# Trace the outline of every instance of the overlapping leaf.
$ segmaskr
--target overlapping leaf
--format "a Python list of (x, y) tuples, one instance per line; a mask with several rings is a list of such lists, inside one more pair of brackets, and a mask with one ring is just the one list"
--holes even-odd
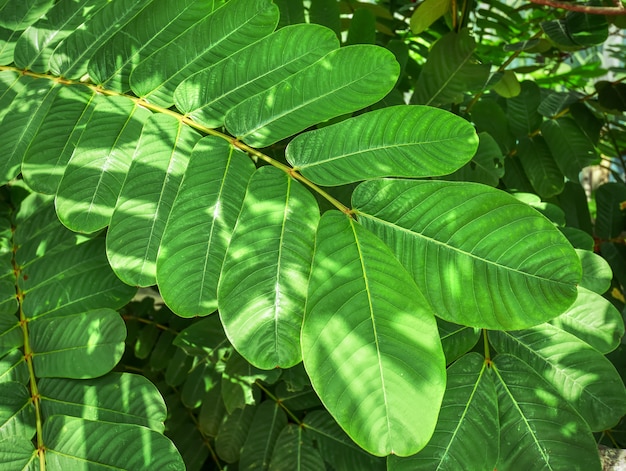
[[(156, 274), (161, 294), (170, 308), (179, 315), (187, 317), (211, 314), (217, 307), (217, 285), (229, 242), (242, 204), (247, 182), (254, 170), (252, 162), (234, 150), (226, 141), (212, 137), (206, 137), (197, 143), (193, 151), (161, 240), (156, 267)], [(180, 292), (186, 292), (187, 296), (181, 296)]]
[(265, 369), (293, 366), (301, 360), (299, 333), (305, 306), (307, 285), (313, 253), (315, 232), (319, 218), (319, 210), (313, 196), (299, 183), (275, 168), (267, 166), (261, 168), (252, 176), (224, 263), (218, 291), (219, 312), (227, 335), (237, 350), (255, 366)]
[(334, 125), (300, 135), (291, 141), (286, 150), (287, 160), (308, 179), (325, 186), (338, 185), (371, 178), (389, 176), (421, 177), (445, 175), (458, 169), (474, 155), (478, 142), (474, 129), (469, 123), (445, 111), (421, 106), (395, 106), (367, 113)]
[(576, 337), (549, 324), (543, 324), (534, 328), (513, 332), (490, 332), (490, 338), (498, 352), (509, 353), (519, 358), (536, 371), (583, 417), (593, 431), (605, 430), (614, 425), (626, 411), (626, 389), (613, 365), (599, 352)]
[(441, 469), (467, 469), (469, 464), (477, 469), (493, 469), (498, 457), (498, 438), (499, 434), (498, 407), (494, 384), (482, 357), (474, 353), (465, 356), (448, 368), (448, 382), (436, 428), (432, 438), (424, 449), (412, 457), (406, 458), (389, 457), (388, 462), (388, 471), (411, 471)]
[[(353, 220), (336, 212), (327, 212), (322, 217), (317, 234), (316, 245), (302, 334), (302, 348), (304, 364), (313, 386), (328, 410), (352, 439), (369, 452), (378, 455), (397, 454), (405, 457), (420, 450), (429, 440), (436, 422), (435, 405), (440, 403), (445, 385), (444, 358), (431, 309), (410, 278), (383, 243)], [(410, 409), (405, 408), (406, 403), (414, 404)]]
[(440, 317), (459, 324), (494, 329), (513, 329), (536, 324), (552, 318), (563, 312), (576, 299), (576, 284), (580, 278), (581, 269), (578, 257), (572, 247), (550, 221), (525, 204), (498, 190), (477, 184), (448, 182), (397, 180), (375, 180), (361, 184), (353, 193), (353, 201), (360, 221), (384, 240), (411, 274)]
[(249, 145), (256, 147), (266, 147), (322, 121), (358, 110), (374, 103), (382, 98), (393, 88), (399, 73), (399, 66), (391, 52), (371, 45), (355, 45), (332, 51), (314, 63), (272, 87), (241, 102), (226, 114), (225, 124), (229, 132)]

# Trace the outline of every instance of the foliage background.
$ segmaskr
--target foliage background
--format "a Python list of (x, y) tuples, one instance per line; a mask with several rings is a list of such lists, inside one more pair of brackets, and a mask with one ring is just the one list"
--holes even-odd
[[(626, 108), (623, 32), (625, 15), (597, 15), (519, 2), (274, 0), (232, 1), (232, 9), (219, 9), (222, 2), (175, 2), (189, 16), (178, 23), (206, 20), (220, 41), (238, 31), (246, 42), (216, 47), (199, 29), (183, 44), (155, 44), (153, 48), (176, 52), (165, 66), (149, 56), (125, 64), (106, 61), (134, 52), (153, 37), (140, 25), (151, 11), (166, 11), (166, 2), (115, 0), (107, 14), (97, 15), (107, 1), (0, 1), (1, 142), (6, 143), (2, 215), (3, 244), (0, 457), (16, 469), (67, 469), (80, 461), (116, 464), (129, 469), (223, 469), (473, 469), (599, 469), (596, 443), (624, 449), (624, 351), (622, 347), (626, 248), (624, 244)], [(388, 393), (414, 395), (418, 403), (396, 402), (400, 414), (388, 413), (389, 444), (376, 434), (375, 406), (360, 402), (356, 420), (343, 417), (342, 386), (325, 385), (327, 357), (308, 356), (315, 337), (353, 331), (362, 319), (346, 314), (353, 326), (304, 322), (302, 364), (299, 344), (301, 319), (286, 318), (296, 340), (272, 356), (264, 335), (246, 327), (256, 312), (269, 308), (248, 299), (242, 281), (274, 263), (269, 249), (256, 266), (245, 252), (276, 237), (263, 229), (286, 228), (308, 244), (306, 235), (318, 231), (316, 251), (341, 266), (360, 260), (378, 269), (379, 299), (411, 306), (419, 320), (401, 317), (390, 338), (421, 331), (424, 351), (416, 357), (434, 357), (420, 372), (428, 381), (388, 388)], [(459, 223), (455, 229), (472, 254), (487, 240), (508, 264), (520, 263), (505, 248), (531, 234), (536, 240), (515, 246), (524, 261), (554, 249), (545, 261), (562, 263), (546, 277), (563, 285), (562, 293), (525, 281), (510, 285), (522, 292), (510, 316), (511, 296), (500, 278), (477, 277), (457, 259), (458, 288), (435, 289), (428, 274), (444, 265), (417, 266), (409, 260), (427, 260), (430, 248), (414, 255), (382, 220), (403, 226), (385, 207), (413, 215), (410, 230), (421, 234), (448, 213)], [(232, 256), (215, 272), (217, 297), (196, 300), (198, 271), (191, 262), (189, 227), (199, 229), (198, 196), (151, 195), (151, 185), (163, 178), (199, 185), (217, 172), (229, 196), (233, 215), (214, 242), (243, 252), (243, 262)], [(290, 77), (285, 86), (235, 95), (216, 112), (193, 105), (209, 99), (201, 94), (250, 63), (248, 80), (256, 76), (261, 58), (293, 42), (289, 26), (305, 22), (327, 27), (302, 31), (300, 54), (313, 62), (330, 51), (338, 74), (329, 80), (332, 98), (321, 101), (325, 85)], [(359, 136), (389, 135), (397, 122), (420, 130), (412, 143), (432, 159), (400, 159), (383, 168), (363, 160), (333, 165), (314, 160), (342, 136), (356, 136), (344, 146), (359, 146)], [(307, 283), (308, 273), (295, 268), (281, 285), (298, 312), (304, 300), (351, 299), (352, 291), (322, 291), (323, 281)], [(368, 368), (351, 355), (352, 344), (338, 354), (341, 372), (354, 381)], [(254, 218), (265, 202), (301, 215), (292, 222)], [(315, 104), (301, 115), (280, 95), (303, 89)], [(224, 156), (225, 170), (185, 161), (195, 154)], [(479, 308), (495, 289), (504, 306), (491, 317)], [(151, 164), (124, 168), (121, 162), (138, 146)], [(457, 130), (449, 147), (427, 148), (428, 137)], [(263, 113), (260, 99), (276, 99), (289, 119)], [(159, 241), (133, 234), (134, 229), (162, 224)], [(422, 186), (377, 179), (386, 176), (425, 178)], [(423, 432), (403, 423), (401, 414), (418, 414)], [(24, 39), (39, 34), (45, 46), (35, 54)], [(221, 67), (207, 72), (193, 60), (194, 53)], [(115, 438), (127, 435), (127, 453), (116, 458)], [(326, 210), (351, 208), (359, 224)], [(434, 107), (403, 115), (406, 103)], [(187, 215), (164, 223), (160, 210)], [(490, 223), (470, 223), (503, 207)], [(111, 40), (98, 42), (94, 31), (109, 31)], [(261, 50), (242, 47), (271, 37)], [(448, 387), (442, 397), (444, 354)], [(295, 180), (314, 182), (312, 194)], [(327, 77), (321, 65), (308, 76)], [(424, 294), (408, 295), (415, 281)], [(147, 287), (138, 298), (130, 285)], [(356, 244), (366, 255), (349, 255)], [(295, 267), (309, 252), (295, 254)], [(435, 194), (433, 209), (422, 204)], [(411, 195), (406, 206), (397, 195)], [(272, 20), (280, 10), (276, 34)], [(502, 191), (462, 183), (476, 182)], [(305, 66), (286, 71), (288, 78)], [(259, 170), (239, 150), (249, 153)]]

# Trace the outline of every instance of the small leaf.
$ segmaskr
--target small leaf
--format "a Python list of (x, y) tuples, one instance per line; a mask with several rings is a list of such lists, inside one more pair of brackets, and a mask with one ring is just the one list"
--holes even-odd
[(234, 410), (230, 413), (220, 427), (215, 442), (215, 446), (217, 454), (221, 459), (228, 463), (234, 463), (240, 459), (241, 449), (247, 436), (254, 417), (256, 407), (252, 406), (246, 406)]
[(411, 16), (410, 25), (412, 33), (416, 35), (421, 33), (430, 27), (434, 22), (447, 13), (450, 8), (450, 1), (446, 0), (426, 0), (417, 7)]
[(586, 250), (576, 250), (580, 258), (583, 270), (583, 275), (579, 286), (599, 294), (604, 294), (610, 287), (613, 276), (610, 266), (606, 260), (593, 252)]
[(522, 90), (522, 88), (514, 72), (510, 70), (505, 70), (502, 76), (502, 78), (491, 88), (499, 95), (505, 98), (511, 98), (519, 96)]
[(118, 313), (110, 309), (98, 309), (79, 314), (40, 318), (29, 323), (30, 340), (33, 351), (33, 362), (36, 375), (41, 378), (59, 376), (69, 378), (94, 378), (109, 372), (117, 363), (123, 354), (126, 331), (125, 324)]
[(479, 133), (479, 146), (471, 161), (455, 172), (443, 178), (447, 180), (458, 181), (470, 181), (496, 187), (504, 174), (504, 156), (497, 142), (486, 131)]
[(543, 198), (549, 198), (562, 192), (564, 188), (564, 178), (545, 141), (541, 136), (536, 136), (532, 138), (522, 137), (519, 142), (518, 153), (520, 162), (530, 182), (535, 190)]
[(442, 345), (446, 358), (446, 363), (450, 364), (472, 349), (476, 344), (480, 337), (480, 329), (454, 324), (441, 319), (437, 318), (437, 323)]
[(474, 129), (469, 123), (443, 110), (419, 106), (395, 106), (363, 114), (336, 124), (299, 135), (288, 144), (286, 151), (286, 159), (308, 179), (325, 186), (340, 185), (370, 178), (389, 176), (419, 177), (444, 175), (452, 172), (464, 165), (475, 152), (478, 143)]
[[(351, 219), (337, 212), (325, 212), (319, 226), (302, 334), (302, 348), (304, 363), (312, 384), (325, 406), (351, 438), (370, 453), (380, 456), (394, 453), (405, 457), (419, 451), (429, 440), (436, 421), (436, 411), (445, 386), (444, 358), (431, 309), (409, 276), (382, 242)], [(423, 362), (412, 361), (417, 356), (424, 358)], [(410, 403), (415, 406), (407, 410), (405, 403)]]
[(580, 286), (578, 296), (574, 304), (563, 314), (550, 321), (551, 324), (578, 337), (605, 355), (617, 348), (624, 333), (624, 323), (621, 313), (605, 298)]

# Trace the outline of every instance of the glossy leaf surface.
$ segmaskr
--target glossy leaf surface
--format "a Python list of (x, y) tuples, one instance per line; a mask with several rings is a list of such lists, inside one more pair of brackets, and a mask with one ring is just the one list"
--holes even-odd
[(370, 112), (334, 125), (300, 135), (290, 142), (286, 150), (286, 157), (295, 169), (314, 182), (324, 186), (338, 185), (371, 178), (389, 176), (419, 177), (445, 175), (458, 169), (474, 155), (478, 142), (474, 129), (466, 122), (442, 110), (418, 106), (397, 106)]
[(363, 183), (354, 191), (353, 200), (360, 221), (385, 241), (411, 274), (421, 290), (442, 318), (459, 324), (494, 329), (512, 329), (536, 324), (554, 317), (564, 311), (576, 298), (576, 284), (580, 278), (580, 263), (574, 250), (553, 224), (527, 205), (498, 190), (477, 184), (429, 181), (377, 180)]
[[(420, 450), (429, 439), (436, 421), (432, 405), (440, 403), (445, 385), (444, 359), (431, 309), (408, 275), (381, 241), (354, 221), (337, 212), (326, 212), (322, 218), (317, 233), (316, 245), (302, 334), (302, 347), (304, 363), (312, 384), (325, 406), (351, 438), (374, 455), (397, 454), (405, 457)], [(418, 422), (423, 425), (417, 430), (409, 424)], [(408, 410), (404, 405), (407, 401), (416, 406)]]

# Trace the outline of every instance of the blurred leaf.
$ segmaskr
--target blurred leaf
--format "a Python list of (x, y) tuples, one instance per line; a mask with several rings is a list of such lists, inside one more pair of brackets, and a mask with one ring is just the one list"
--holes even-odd
[(549, 198), (562, 192), (565, 184), (563, 175), (552, 155), (549, 148), (542, 136), (536, 136), (532, 138), (524, 137), (520, 139), (518, 150), (519, 159), (528, 178), (533, 187), (542, 198)]
[(274, 447), (280, 433), (287, 424), (287, 417), (280, 405), (272, 401), (266, 401), (257, 406), (246, 440), (243, 445), (239, 462), (239, 470), (258, 471), (264, 471), (269, 469), (271, 459), (274, 451)]
[(596, 190), (595, 194), (597, 213), (595, 227), (595, 233), (597, 237), (604, 239), (609, 239), (617, 237), (626, 229), (626, 218), (624, 210), (621, 209), (621, 204), (626, 202), (626, 186), (622, 183), (610, 182), (602, 185)]
[(450, 1), (446, 0), (425, 0), (416, 8), (411, 17), (410, 26), (412, 33), (416, 35), (421, 33), (430, 27), (434, 22), (447, 13), (450, 8)]

